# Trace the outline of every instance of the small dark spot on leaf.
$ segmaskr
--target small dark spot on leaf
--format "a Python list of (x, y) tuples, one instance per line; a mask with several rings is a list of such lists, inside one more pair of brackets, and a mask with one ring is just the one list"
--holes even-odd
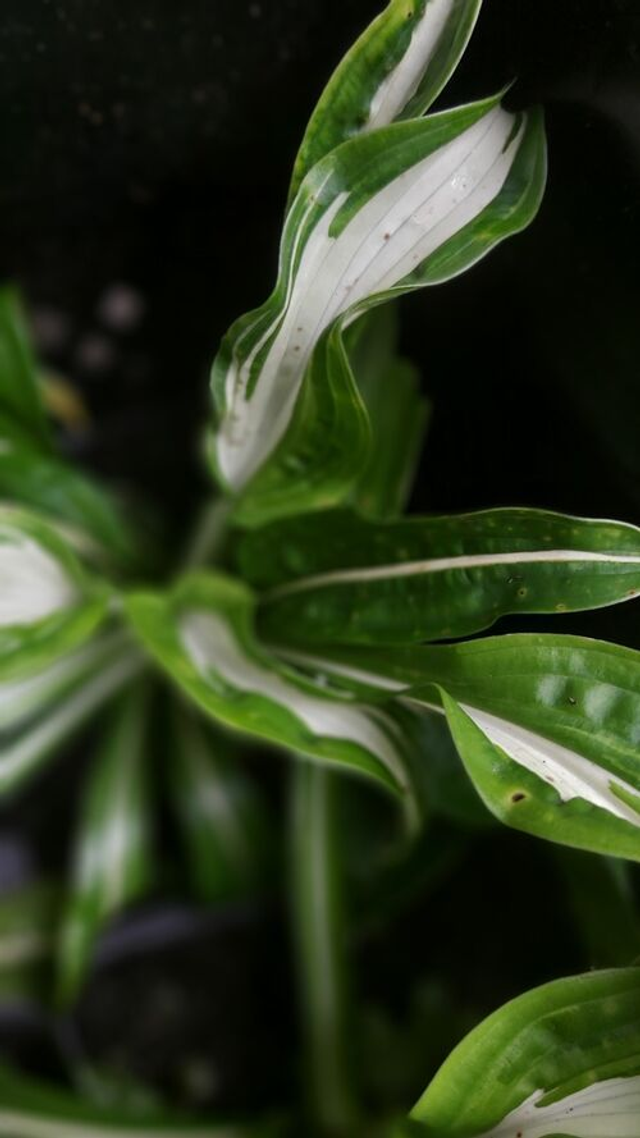
[(527, 593), (527, 589), (524, 587), (520, 587), (517, 591), (517, 597), (522, 598), (526, 597)]
[(514, 805), (526, 800), (527, 796), (524, 792), (517, 792), (511, 795), (511, 801)]

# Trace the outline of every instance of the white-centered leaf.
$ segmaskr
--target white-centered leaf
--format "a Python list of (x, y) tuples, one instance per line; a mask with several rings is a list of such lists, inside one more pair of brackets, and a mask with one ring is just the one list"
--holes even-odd
[(512, 1001), (477, 1027), (451, 1054), (412, 1113), (415, 1126), (409, 1133), (430, 1138), (625, 1138), (640, 1138), (640, 970), (636, 968), (594, 973), (548, 984)]
[(326, 87), (310, 119), (295, 165), (291, 194), (295, 195), (304, 177), (315, 164), (338, 145), (359, 133), (388, 125), (400, 117), (415, 118), (425, 113), (445, 85), (461, 58), (475, 25), (482, 0), (391, 0), (387, 7), (359, 38), (341, 62)]
[(26, 534), (4, 524), (0, 526), (0, 626), (27, 624), (36, 622), (70, 607), (79, 600), (78, 591), (74, 582), (57, 559), (39, 543)]
[(374, 775), (392, 789), (404, 793), (410, 789), (406, 760), (406, 741), (399, 720), (383, 709), (360, 702), (347, 693), (336, 693), (298, 675), (257, 643), (252, 628), (254, 598), (244, 586), (220, 575), (199, 574), (183, 580), (172, 597), (143, 594), (129, 599), (128, 608), (139, 638), (180, 685), (215, 719), (293, 751)]
[(452, 277), (474, 262), (505, 236), (524, 227), (537, 210), (545, 180), (544, 136), (539, 116), (511, 116), (493, 99), (426, 119), (397, 124), (351, 140), (320, 161), (307, 176), (289, 213), (283, 237), (279, 279), (272, 297), (263, 308), (237, 322), (224, 341), (213, 371), (213, 387), (219, 422), (212, 453), (223, 484), (238, 494), (269, 461), (311, 463), (297, 432), (295, 455), (279, 448), (291, 424), (307, 369), (323, 333), (343, 326), (381, 298)]
[(139, 685), (120, 699), (101, 751), (91, 770), (81, 806), (79, 828), (75, 844), (73, 873), (69, 899), (63, 919), (58, 960), (58, 996), (64, 1004), (75, 998), (89, 968), (94, 944), (107, 922), (145, 891), (152, 877), (149, 780), (144, 752), (148, 692)]
[(569, 1135), (573, 1138), (640, 1138), (640, 1075), (633, 1077), (604, 1080), (548, 1105), (544, 1105), (544, 1092), (536, 1092), (498, 1125), (477, 1138), (513, 1138), (514, 1134), (527, 1138), (551, 1138), (555, 1135)]
[(325, 648), (321, 661), (305, 653), (305, 666), (326, 667), (328, 676), (336, 675), (342, 684), (361, 693), (381, 682), (385, 694), (391, 685), (406, 684), (396, 697), (428, 710), (444, 712), (461, 758), (486, 805), (505, 823), (553, 841), (640, 861), (640, 653), (606, 643), (569, 636), (511, 635), (448, 646), (383, 649)]
[(105, 583), (90, 576), (81, 563), (70, 543), (55, 525), (51, 525), (40, 515), (0, 504), (0, 678), (21, 677), (38, 670), (88, 639), (107, 614), (111, 590)]

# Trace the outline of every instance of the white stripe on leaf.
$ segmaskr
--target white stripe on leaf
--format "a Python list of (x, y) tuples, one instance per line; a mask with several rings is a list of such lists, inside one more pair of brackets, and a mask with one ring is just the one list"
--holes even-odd
[(341, 316), (358, 310), (374, 297), (396, 287), (440, 247), (481, 214), (503, 189), (518, 151), (525, 127), (524, 123), (514, 137), (515, 117), (495, 105), (478, 122), (395, 178), (375, 194), (353, 216), (336, 237), (331, 233), (338, 214), (349, 202), (352, 194), (346, 190), (336, 195), (306, 240), (286, 303), (261, 343), (274, 333), (256, 378), (256, 348), (244, 360), (236, 357), (225, 379), (226, 406), (217, 441), (217, 461), (223, 478), (233, 490), (241, 490), (274, 451), (288, 428), (309, 360), (321, 335)]
[(0, 527), (0, 627), (34, 623), (73, 605), (78, 598), (77, 588), (65, 569), (51, 553), (44, 549), (40, 543), (11, 527)]
[(190, 611), (181, 619), (180, 632), (183, 647), (203, 678), (214, 684), (217, 677), (231, 688), (271, 700), (296, 718), (314, 735), (356, 744), (377, 758), (401, 786), (406, 786), (406, 773), (389, 735), (375, 720), (373, 711), (368, 712), (353, 704), (316, 696), (304, 690), (249, 656), (232, 627), (220, 616), (210, 612)]
[(624, 554), (608, 554), (591, 551), (546, 549), (540, 550), (464, 555), (454, 557), (438, 558), (368, 567), (329, 571), (300, 578), (273, 589), (266, 595), (269, 600), (311, 589), (346, 584), (421, 576), (434, 573), (487, 568), (503, 565), (600, 563), (622, 565), (640, 565), (640, 556)]
[[(530, 771), (553, 787), (564, 801), (582, 799), (640, 828), (640, 796), (638, 789), (581, 754), (571, 750), (563, 745), (485, 711), (461, 703), (460, 707), (493, 744), (506, 753), (514, 762)], [(637, 810), (630, 806), (615, 789), (638, 801)]]
[[(380, 84), (371, 101), (366, 130), (388, 125), (402, 113), (416, 93), (427, 70), (442, 42), (443, 37), (449, 29), (451, 18), (458, 6), (458, 0), (427, 0), (424, 14), (415, 27), (407, 50), (399, 62)], [(475, 19), (468, 31), (466, 41), (470, 36), (475, 24)]]
[(539, 1090), (507, 1116), (500, 1124), (475, 1138), (547, 1138), (551, 1135), (561, 1134), (569, 1138), (640, 1138), (640, 1076), (601, 1081), (549, 1105), (539, 1105), (545, 1094)]
[(17, 729), (21, 723), (29, 717), (37, 714), (60, 693), (91, 674), (103, 663), (114, 659), (120, 650), (127, 650), (129, 643), (127, 636), (118, 632), (99, 638), (78, 650), (63, 657), (44, 669), (22, 679), (0, 682), (0, 733)]

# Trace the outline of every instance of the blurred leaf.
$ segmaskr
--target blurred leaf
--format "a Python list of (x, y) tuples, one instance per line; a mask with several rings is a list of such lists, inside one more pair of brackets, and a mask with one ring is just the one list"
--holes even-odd
[(0, 506), (0, 677), (22, 676), (31, 670), (38, 669), (89, 639), (98, 624), (106, 615), (109, 590), (103, 583), (90, 577), (67, 542), (40, 516), (21, 510)]
[(267, 590), (261, 601), (260, 626), (269, 640), (302, 644), (346, 643), (397, 644), (458, 637), (478, 632), (505, 614), (570, 612), (605, 606), (635, 597), (640, 592), (640, 529), (630, 525), (573, 518), (538, 510), (502, 509), (457, 516), (416, 518), (376, 523), (347, 510), (281, 521), (244, 537), (238, 549), (242, 573), (256, 588)]
[(417, 1124), (415, 1132), (429, 1138), (542, 1138), (636, 1138), (640, 1132), (640, 968), (590, 974), (545, 985), (507, 1004), (473, 1031), (451, 1054), (410, 1116)]
[(37, 882), (0, 895), (0, 1005), (26, 1000), (39, 1002), (45, 1000), (59, 914), (61, 891), (59, 887), (50, 882)]
[(153, 876), (150, 812), (150, 783), (145, 754), (145, 723), (149, 694), (144, 686), (137, 685), (120, 699), (100, 752), (91, 770), (81, 803), (79, 829), (75, 842), (70, 893), (62, 924), (58, 962), (58, 998), (64, 1004), (70, 1003), (77, 995), (87, 974), (96, 941), (107, 924), (128, 905), (147, 891)]
[(87, 559), (103, 565), (129, 571), (137, 566), (144, 555), (121, 508), (110, 494), (95, 481), (55, 456), (41, 454), (35, 447), (2, 437), (0, 423), (0, 497), (41, 511), (53, 522), (57, 520), (67, 526), (80, 551)]
[(463, 54), (474, 27), (482, 0), (391, 0), (387, 7), (364, 32), (345, 56), (329, 81), (311, 117), (296, 160), (291, 190), (292, 197), (311, 168), (341, 143), (359, 133), (386, 125), (399, 118), (417, 118), (424, 114), (444, 87)]
[(0, 289), (0, 411), (16, 422), (17, 426), (28, 434), (40, 448), (50, 449), (50, 436), (39, 389), (36, 363), (31, 347), (22, 306), (17, 289), (6, 286)]
[(242, 756), (229, 739), (189, 711), (175, 707), (173, 716), (168, 758), (172, 808), (178, 819), (192, 887), (199, 900), (210, 903), (251, 895), (263, 886), (272, 864), (273, 840), (266, 806), (257, 787), (242, 768)]
[(184, 578), (171, 596), (147, 593), (131, 596), (126, 603), (138, 637), (168, 674), (214, 719), (283, 747), (374, 776), (391, 789), (403, 793), (409, 791), (404, 738), (398, 718), (382, 709), (364, 706), (345, 693), (334, 695), (283, 665), (256, 641), (252, 626), (255, 599), (243, 584), (221, 575), (201, 573)]
[(279, 1126), (268, 1123), (196, 1122), (166, 1114), (142, 1111), (138, 1114), (121, 1109), (98, 1108), (67, 1092), (18, 1074), (6, 1067), (0, 1070), (0, 1134), (6, 1138), (106, 1138), (131, 1135), (135, 1138), (159, 1138), (166, 1134), (168, 1138), (276, 1138), (284, 1132)]
[(115, 633), (101, 636), (82, 648), (62, 657), (56, 662), (22, 680), (0, 682), (0, 797), (16, 790), (48, 760), (59, 746), (83, 726), (92, 714), (139, 673), (144, 663), (126, 635)]
[(367, 516), (383, 520), (402, 513), (408, 501), (430, 414), (429, 405), (420, 392), (419, 374), (410, 363), (398, 357), (396, 348), (397, 332), (397, 316), (395, 306), (388, 305), (367, 314), (354, 325), (353, 344), (349, 344), (348, 352), (354, 374), (369, 415), (372, 433), (369, 459), (354, 488), (353, 505)]
[[(330, 505), (346, 495), (365, 464), (363, 409), (359, 406), (341, 338), (345, 326), (359, 314), (394, 295), (450, 279), (471, 266), (502, 240), (525, 227), (536, 213), (543, 193), (546, 173), (544, 128), (539, 114), (511, 116), (495, 98), (429, 117), (391, 125), (350, 139), (317, 163), (305, 178), (288, 215), (282, 241), (279, 278), (271, 298), (261, 308), (239, 319), (224, 339), (213, 368), (212, 385), (217, 421), (210, 454), (219, 482), (239, 499), (236, 516), (243, 524), (254, 525), (278, 515)], [(342, 414), (325, 415), (319, 430), (317, 404), (329, 396), (303, 400), (308, 372), (314, 384), (332, 391), (333, 406), (343, 403)], [(320, 343), (320, 358), (311, 361)]]

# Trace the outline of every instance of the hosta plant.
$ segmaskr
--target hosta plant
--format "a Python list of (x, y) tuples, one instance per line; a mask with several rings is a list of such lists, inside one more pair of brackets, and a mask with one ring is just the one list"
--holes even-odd
[[(369, 1111), (351, 1061), (353, 1023), (346, 942), (352, 916), (344, 902), (344, 796), (366, 794), (354, 774), (379, 787), (399, 821), (386, 854), (373, 821), (361, 839), (370, 870), (398, 874), (439, 855), (430, 834), (438, 799), (445, 812), (465, 808), (556, 844), (640, 862), (640, 653), (607, 643), (545, 631), (485, 635), (500, 618), (573, 613), (633, 600), (640, 589), (640, 530), (628, 524), (511, 507), (447, 517), (404, 516), (428, 415), (414, 368), (398, 354), (393, 300), (402, 294), (447, 282), (532, 222), (543, 197), (547, 160), (542, 113), (507, 109), (504, 91), (456, 109), (431, 110), (466, 48), (481, 0), (393, 0), (341, 62), (312, 115), (294, 166), (275, 287), (265, 304), (239, 319), (224, 338), (212, 370), (213, 409), (206, 450), (216, 488), (181, 568), (169, 581), (143, 530), (108, 492), (70, 467), (57, 451), (46, 413), (46, 387), (30, 348), (18, 299), (6, 289), (0, 303), (0, 711), (3, 736), (0, 788), (9, 795), (54, 757), (58, 746), (108, 702), (111, 706), (81, 798), (71, 875), (57, 906), (55, 1006), (67, 1009), (81, 994), (98, 938), (113, 917), (148, 891), (154, 879), (153, 814), (159, 775), (157, 723), (161, 720), (163, 768), (193, 887), (204, 904), (216, 905), (259, 889), (277, 829), (242, 757), (257, 741), (289, 763), (291, 787), (287, 877), (305, 1044), (306, 1096), (276, 1117), (247, 1122), (186, 1122), (164, 1113), (112, 1109), (44, 1088), (7, 1071), (0, 1080), (0, 1133), (29, 1135), (136, 1133), (382, 1135), (403, 1134), (437, 1138), (640, 1138), (640, 971), (629, 966), (556, 981), (516, 999), (482, 1023), (457, 1047), (408, 1117)], [(43, 910), (30, 899), (7, 922), (11, 932), (52, 928), (50, 896)], [(627, 918), (619, 872), (603, 861), (602, 895), (620, 926)], [(634, 936), (622, 935), (621, 963), (632, 965)], [(456, 752), (475, 791), (462, 790)]]

